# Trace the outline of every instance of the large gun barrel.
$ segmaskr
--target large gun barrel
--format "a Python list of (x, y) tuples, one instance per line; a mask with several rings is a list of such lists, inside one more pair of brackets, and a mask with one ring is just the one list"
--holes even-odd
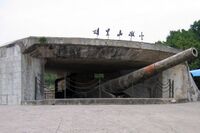
[(110, 80), (106, 82), (101, 85), (102, 89), (104, 89), (112, 93), (116, 93), (121, 92), (127, 89), (133, 85), (138, 83), (143, 80), (147, 79), (163, 71), (179, 64), (188, 60), (190, 60), (198, 56), (198, 53), (196, 49), (195, 48), (191, 48), (176, 54), (163, 60), (157, 62), (153, 64), (149, 65), (145, 67), (130, 73), (115, 79)]

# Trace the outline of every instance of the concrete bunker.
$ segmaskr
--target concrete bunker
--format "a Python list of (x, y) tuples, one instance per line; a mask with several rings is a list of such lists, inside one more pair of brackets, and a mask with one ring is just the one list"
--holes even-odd
[[(137, 84), (132, 85), (129, 89), (119, 93), (111, 93), (101, 88), (101, 85), (109, 80), (117, 78), (156, 62), (162, 60), (179, 52), (179, 50), (161, 45), (141, 42), (100, 39), (74, 38), (53, 38), (48, 37), (44, 38), (38, 37), (31, 37), (19, 40), (18, 40), (0, 48), (1, 63), (0, 67), (1, 73), (0, 88), (1, 100), (1, 104), (19, 104), (24, 101), (37, 100), (42, 100), (46, 98), (45, 91), (44, 73), (46, 72), (56, 74), (57, 78), (55, 81), (55, 99), (74, 98), (116, 98), (120, 97), (129, 98), (165, 98), (186, 99), (196, 101), (199, 95), (199, 91), (189, 73), (189, 70), (186, 62), (175, 66), (157, 74)], [(112, 85), (110, 89), (114, 89)]]

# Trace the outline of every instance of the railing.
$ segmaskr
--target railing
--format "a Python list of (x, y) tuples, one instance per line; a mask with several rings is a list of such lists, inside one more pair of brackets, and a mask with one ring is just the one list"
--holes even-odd
[(151, 89), (153, 89), (152, 92), (151, 97), (156, 98), (158, 98), (160, 94), (160, 98), (161, 96), (162, 98), (165, 93), (165, 96), (168, 92), (168, 97), (170, 98), (174, 98), (174, 80), (169, 79), (165, 82), (162, 82), (158, 80), (154, 87)]
[(94, 79), (88, 82), (81, 82), (75, 81), (71, 79), (67, 79), (65, 83), (67, 85), (65, 86), (66, 90), (67, 90), (74, 93), (74, 95), (81, 95), (87, 97), (88, 94), (94, 92), (94, 91), (98, 91), (99, 93), (99, 97), (101, 97), (101, 91), (102, 91), (99, 87), (100, 82), (98, 80)]

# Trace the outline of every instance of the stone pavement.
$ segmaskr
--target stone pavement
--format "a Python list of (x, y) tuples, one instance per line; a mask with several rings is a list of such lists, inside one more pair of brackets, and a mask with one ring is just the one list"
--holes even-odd
[(0, 106), (0, 133), (200, 133), (200, 102), (195, 102), (193, 103), (171, 104), (142, 105), (51, 105), (29, 106)]

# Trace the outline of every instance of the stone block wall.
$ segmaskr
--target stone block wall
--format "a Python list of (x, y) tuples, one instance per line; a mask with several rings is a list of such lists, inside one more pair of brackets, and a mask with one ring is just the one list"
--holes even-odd
[(0, 104), (10, 104), (8, 105), (15, 104), (20, 104), (21, 102), (21, 75), (22, 71), (21, 66), (21, 54), (20, 47), (17, 45), (12, 45), (14, 46), (6, 47), (1, 47), (0, 50)]

